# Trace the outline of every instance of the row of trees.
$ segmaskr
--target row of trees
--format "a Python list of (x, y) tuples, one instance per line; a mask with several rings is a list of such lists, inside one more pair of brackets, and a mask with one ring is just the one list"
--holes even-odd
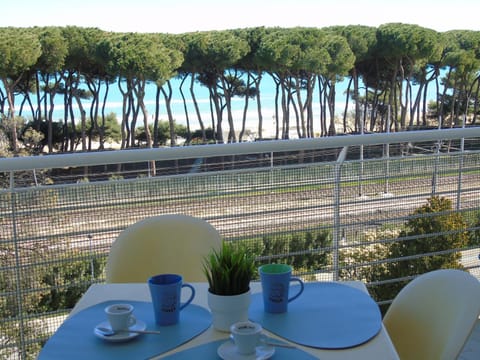
[[(44, 128), (48, 152), (55, 148), (53, 111), (56, 99), (61, 98), (64, 104), (64, 114), (61, 126), (63, 134), (58, 150), (71, 152), (78, 138), (83, 150), (91, 149), (94, 133), (103, 149), (106, 121), (105, 106), (111, 86), (118, 86), (123, 98), (121, 120), (121, 148), (133, 147), (139, 122), (144, 127), (146, 147), (159, 146), (158, 133), (160, 105), (165, 107), (170, 127), (170, 145), (175, 146), (175, 115), (172, 111), (172, 79), (177, 77), (184, 106), (188, 142), (192, 139), (191, 119), (196, 118), (202, 142), (207, 140), (206, 128), (212, 128), (217, 143), (242, 141), (245, 133), (246, 112), (254, 99), (258, 118), (258, 137), (262, 138), (263, 118), (260, 85), (264, 77), (270, 76), (276, 85), (275, 108), (276, 138), (287, 139), (292, 126), (300, 138), (306, 137), (334, 135), (336, 131), (336, 83), (346, 80), (348, 84), (341, 123), (344, 132), (383, 131), (397, 131), (428, 125), (428, 92), (432, 86), (437, 95), (431, 107), (435, 112), (434, 127), (453, 126), (466, 119), (475, 125), (478, 112), (480, 57), (480, 32), (461, 30), (440, 33), (417, 25), (392, 23), (374, 27), (357, 25), (322, 28), (252, 28), (179, 34), (139, 33), (113, 33), (94, 28), (64, 27), (0, 28), (0, 110), (3, 128), (7, 130), (13, 152), (17, 152), (18, 127), (17, 116), (32, 118), (34, 131)], [(199, 85), (208, 88), (211, 113), (211, 119), (202, 118), (195, 92)], [(150, 116), (145, 105), (145, 88), (148, 83), (156, 84), (155, 107), (152, 133), (148, 125)], [(234, 119), (231, 100), (235, 97), (243, 97), (244, 111), (242, 119)], [(355, 108), (352, 126), (347, 123), (348, 108), (352, 102)], [(194, 112), (187, 108), (187, 99), (193, 103)], [(80, 118), (76, 119), (74, 107), (80, 108)], [(319, 125), (320, 134), (314, 134), (314, 124)]]

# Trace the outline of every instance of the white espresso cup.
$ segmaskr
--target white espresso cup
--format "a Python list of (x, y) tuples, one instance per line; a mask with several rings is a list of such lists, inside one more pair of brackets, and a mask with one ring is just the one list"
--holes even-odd
[(256, 348), (260, 343), (262, 335), (262, 327), (260, 324), (247, 321), (245, 322), (238, 322), (232, 325), (230, 328), (233, 340), (235, 344), (237, 353), (243, 355), (250, 355), (256, 353)]
[(132, 326), (136, 323), (136, 318), (132, 315), (134, 308), (131, 304), (113, 304), (105, 307), (105, 311), (108, 320), (113, 331), (125, 330)]

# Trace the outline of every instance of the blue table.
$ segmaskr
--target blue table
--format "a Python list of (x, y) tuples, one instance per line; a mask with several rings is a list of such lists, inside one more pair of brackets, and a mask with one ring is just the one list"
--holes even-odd
[[(382, 325), (377, 335), (361, 345), (342, 349), (323, 349), (299, 345), (298, 347), (305, 352), (323, 360), (352, 358), (357, 360), (368, 359), (398, 359), (398, 356), (390, 339), (385, 329)], [(92, 285), (76, 305), (70, 314), (70, 318), (78, 314), (83, 310), (95, 305), (106, 301), (115, 300), (135, 301), (146, 302), (151, 301), (147, 284), (96, 284)], [(179, 346), (172, 350), (152, 357), (149, 359), (158, 359), (167, 358), (172, 355), (177, 354), (181, 356), (180, 352), (192, 349), (198, 346), (206, 346), (202, 349), (208, 349), (212, 351), (213, 347), (225, 340), (228, 336), (228, 334), (214, 330), (212, 326), (208, 329), (184, 344)], [(192, 303), (208, 309), (207, 300), (208, 285), (205, 283), (192, 283), (196, 290), (196, 297)], [(344, 284), (368, 294), (366, 288), (362, 282), (345, 282)], [(257, 281), (251, 284), (253, 297), (260, 295), (254, 295), (261, 292), (261, 286)], [(196, 357), (196, 360), (209, 359), (206, 352), (199, 352), (207, 357)], [(268, 332), (271, 336), (275, 337), (276, 335)], [(130, 359), (126, 355), (123, 359)], [(90, 358), (84, 354), (86, 359)], [(293, 305), (295, 301), (289, 304)], [(251, 308), (254, 309), (254, 303)]]

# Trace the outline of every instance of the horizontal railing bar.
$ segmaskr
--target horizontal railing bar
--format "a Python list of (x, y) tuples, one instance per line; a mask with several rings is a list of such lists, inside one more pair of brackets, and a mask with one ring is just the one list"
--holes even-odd
[(258, 153), (266, 153), (282, 151), (299, 151), (313, 149), (341, 148), (347, 146), (371, 145), (428, 141), (449, 140), (480, 137), (480, 127), (414, 131), (408, 131), (392, 133), (379, 133), (363, 135), (350, 135), (302, 139), (280, 140), (192, 146), (165, 148), (157, 148), (75, 153), (52, 155), (6, 158), (0, 159), (0, 172), (21, 171), (36, 169), (44, 169), (68, 167), (75, 167), (138, 162), (210, 157), (219, 156), (242, 155)]

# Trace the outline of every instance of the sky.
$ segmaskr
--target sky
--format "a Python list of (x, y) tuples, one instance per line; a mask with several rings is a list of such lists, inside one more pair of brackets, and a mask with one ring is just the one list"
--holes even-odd
[(393, 0), (253, 0), (74, 0), (18, 0), (14, 1), (2, 1), (1, 8), (0, 26), (28, 27), (33, 26), (63, 26), (72, 25), (86, 27), (96, 27), (106, 31), (123, 32), (139, 32), (180, 33), (197, 31), (220, 30), (261, 26), (276, 26), (281, 27), (308, 26), (320, 28), (335, 25), (359, 25), (378, 26), (385, 23), (398, 22), (418, 25), (442, 32), (455, 29), (470, 30), (480, 30), (480, 22), (477, 17), (480, 12), (480, 0)]

